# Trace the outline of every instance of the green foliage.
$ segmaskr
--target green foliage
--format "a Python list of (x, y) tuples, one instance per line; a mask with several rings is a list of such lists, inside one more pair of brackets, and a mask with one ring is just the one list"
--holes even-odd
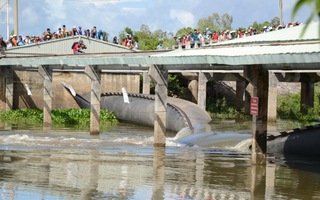
[(181, 86), (180, 82), (177, 75), (171, 74), (169, 74), (168, 77), (168, 95), (170, 96), (174, 96), (179, 98), (183, 96), (186, 91), (186, 88)]
[[(313, 19), (318, 17), (319, 20), (320, 16), (320, 1), (318, 0), (298, 0), (293, 9), (291, 18), (294, 19), (298, 12), (304, 6), (311, 6), (309, 7), (313, 8), (313, 12), (310, 15), (306, 22), (306, 27), (305, 25), (301, 34), (301, 36), (304, 34), (308, 26), (312, 21)], [(319, 41), (320, 39), (320, 26), (319, 28)]]
[(149, 39), (140, 40), (139, 38), (140, 43), (139, 41), (139, 49), (142, 50), (155, 50), (158, 45), (159, 42), (157, 38), (147, 38)]
[(43, 119), (43, 113), (41, 110), (35, 109), (22, 109), (18, 110), (12, 110), (4, 112), (0, 112), (0, 119), (1, 121), (5, 121), (12, 124), (22, 123), (23, 124), (37, 124), (42, 123)]
[(320, 94), (316, 91), (314, 102), (314, 107), (309, 109), (307, 114), (304, 114), (300, 112), (300, 100), (301, 95), (299, 94), (289, 94), (285, 96), (282, 96), (278, 98), (278, 105), (277, 110), (278, 116), (282, 119), (295, 120), (303, 123), (310, 122), (320, 121)]
[[(61, 126), (76, 125), (84, 127), (88, 127), (90, 124), (90, 109), (55, 109), (51, 111), (52, 120), (52, 124), (55, 125)], [(43, 121), (43, 111), (39, 109), (20, 109), (18, 110), (13, 110), (4, 112), (0, 112), (0, 120), (13, 124), (32, 124), (41, 126)], [(100, 123), (103, 125), (108, 125), (117, 124), (118, 122), (114, 114), (110, 113), (106, 110), (100, 110)]]
[(225, 97), (217, 97), (215, 98), (208, 98), (207, 105), (207, 111), (209, 114), (211, 118), (218, 119), (249, 119), (250, 116), (244, 114), (236, 110), (233, 106), (230, 105), (229, 106)]
[(232, 28), (233, 17), (230, 15), (226, 13), (225, 13), (221, 16), (217, 13), (213, 13), (212, 15), (207, 18), (203, 18), (199, 20), (197, 25), (198, 29), (202, 32), (203, 31), (208, 27), (211, 31), (216, 30), (214, 31), (225, 30), (231, 30)]
[(185, 35), (187, 35), (191, 32), (194, 32), (194, 29), (191, 27), (185, 27), (180, 29), (179, 29), (176, 34), (177, 37), (181, 37)]
[(278, 17), (274, 17), (271, 21), (270, 27), (271, 26), (273, 26), (278, 27), (280, 24), (280, 18)]
[[(178, 76), (173, 74), (168, 74), (168, 96), (174, 96), (179, 98), (186, 93), (186, 88), (181, 86), (180, 81)], [(155, 94), (155, 86), (156, 86), (154, 82), (152, 80), (150, 83), (150, 94)], [(140, 79), (140, 84), (142, 87), (143, 83), (143, 77), (141, 74)], [(141, 88), (140, 88), (141, 90), (143, 89)]]

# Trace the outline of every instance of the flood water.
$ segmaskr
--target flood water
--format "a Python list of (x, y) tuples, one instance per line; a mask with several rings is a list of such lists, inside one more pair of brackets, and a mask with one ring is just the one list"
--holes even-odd
[(165, 199), (171, 200), (214, 199), (320, 199), (320, 163), (317, 158), (307, 159), (296, 158), (292, 159), (280, 157), (269, 157), (267, 165), (251, 165), (251, 153), (248, 147), (251, 140), (251, 126), (250, 122), (238, 123), (231, 121), (217, 121), (210, 124), (213, 132), (195, 140), (201, 141), (196, 145), (187, 145), (174, 140), (175, 133), (167, 133), (166, 148), (153, 148), (153, 128), (146, 127), (124, 123), (111, 127), (105, 128), (99, 136), (89, 136), (88, 130), (56, 129), (46, 132), (39, 128), (16, 128), (0, 125), (0, 199), (30, 200), (77, 199), (133, 199), (137, 200), (152, 199), (158, 200)]

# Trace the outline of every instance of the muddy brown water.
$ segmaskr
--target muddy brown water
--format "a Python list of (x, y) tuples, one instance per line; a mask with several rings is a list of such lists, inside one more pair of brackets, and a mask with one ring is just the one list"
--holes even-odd
[(320, 165), (319, 158), (297, 158), (269, 157), (267, 165), (251, 165), (251, 156), (249, 148), (251, 129), (251, 122), (237, 123), (230, 121), (216, 121), (210, 124), (212, 132), (196, 139), (202, 142), (192, 146), (180, 143), (174, 140), (175, 133), (168, 133), (166, 148), (153, 148), (153, 132), (152, 128), (123, 123), (113, 127), (104, 128), (100, 136), (90, 136), (87, 130), (78, 130), (67, 128), (43, 132), (41, 128), (29, 127), (12, 127), (1, 124), (0, 129), (0, 199), (44, 199), (48, 200), (59, 199), (175, 199), (179, 200), (184, 199), (320, 199)]

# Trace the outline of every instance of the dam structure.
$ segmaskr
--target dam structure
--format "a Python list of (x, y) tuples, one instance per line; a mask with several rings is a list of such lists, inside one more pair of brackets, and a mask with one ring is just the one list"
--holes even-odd
[[(250, 112), (250, 102), (253, 97), (257, 100), (255, 113), (253, 113), (252, 144), (252, 160), (256, 165), (266, 161), (268, 122), (276, 120), (277, 86), (279, 82), (301, 82), (301, 112), (306, 113), (308, 108), (313, 107), (314, 99), (314, 84), (320, 80), (320, 57), (319, 22), (314, 22), (309, 25), (305, 33), (301, 36), (302, 26), (295, 27), (258, 35), (207, 45), (201, 48), (193, 49), (182, 49), (158, 51), (134, 51), (118, 45), (83, 37), (83, 40), (89, 50), (83, 55), (72, 55), (70, 48), (73, 42), (79, 40), (79, 37), (74, 37), (21, 47), (8, 49), (1, 55), (0, 66), (0, 110), (6, 110), (24, 108), (43, 108), (44, 116), (44, 129), (51, 127), (51, 109), (58, 107), (63, 108), (78, 107), (77, 103), (70, 93), (63, 88), (62, 81), (72, 86), (77, 93), (90, 93), (90, 134), (99, 134), (99, 123), (102, 93), (111, 92), (120, 92), (122, 87), (126, 88), (128, 93), (133, 94), (141, 93), (149, 96), (151, 80), (155, 83), (153, 123), (154, 127), (154, 146), (164, 147), (167, 127), (168, 89), (168, 73), (180, 73), (190, 79), (190, 87), (198, 105), (201, 109), (205, 110), (206, 100), (206, 86), (208, 81), (236, 81), (237, 109)], [(143, 76), (142, 93), (139, 88), (139, 76)], [(28, 95), (29, 91), (34, 95)]]

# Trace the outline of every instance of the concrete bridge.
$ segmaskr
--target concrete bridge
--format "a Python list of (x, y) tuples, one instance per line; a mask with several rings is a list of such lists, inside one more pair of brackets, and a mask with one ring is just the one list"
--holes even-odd
[[(50, 48), (53, 43), (46, 44), (52, 52), (45, 55), (38, 51), (37, 55), (24, 52), (20, 49), (7, 51), (0, 61), (1, 71), (0, 79), (2, 84), (0, 88), (2, 92), (1, 102), (4, 110), (12, 109), (15, 99), (14, 72), (19, 71), (33, 71), (42, 77), (43, 94), (44, 128), (51, 126), (52, 90), (54, 77), (57, 72), (75, 72), (84, 74), (90, 79), (91, 102), (91, 134), (99, 134), (99, 127), (100, 95), (104, 86), (101, 82), (104, 74), (143, 74), (143, 93), (148, 94), (150, 89), (150, 79), (156, 83), (154, 111), (154, 124), (155, 146), (165, 146), (168, 77), (168, 73), (181, 73), (190, 75), (197, 78), (193, 81), (198, 104), (205, 110), (206, 92), (206, 83), (211, 80), (231, 80), (237, 83), (236, 92), (238, 108), (248, 107), (251, 97), (257, 97), (259, 101), (257, 114), (253, 116), (253, 136), (252, 153), (253, 163), (261, 163), (265, 162), (267, 130), (268, 121), (276, 121), (277, 84), (282, 81), (301, 82), (301, 111), (306, 113), (306, 109), (313, 106), (314, 90), (314, 84), (320, 80), (320, 61), (319, 22), (315, 22), (309, 26), (304, 36), (300, 38), (302, 27), (295, 27), (235, 40), (209, 45), (200, 49), (184, 50), (136, 52), (125, 50), (118, 52), (87, 53), (83, 55), (60, 54), (53, 51), (57, 48)], [(70, 43), (78, 38), (73, 38), (62, 41)], [(85, 42), (94, 43), (94, 41), (84, 37)], [(29, 47), (35, 49), (41, 49), (40, 45)], [(85, 79), (75, 80), (81, 85)], [(33, 77), (24, 77), (25, 81)], [(87, 45), (89, 50), (91, 45)]]

